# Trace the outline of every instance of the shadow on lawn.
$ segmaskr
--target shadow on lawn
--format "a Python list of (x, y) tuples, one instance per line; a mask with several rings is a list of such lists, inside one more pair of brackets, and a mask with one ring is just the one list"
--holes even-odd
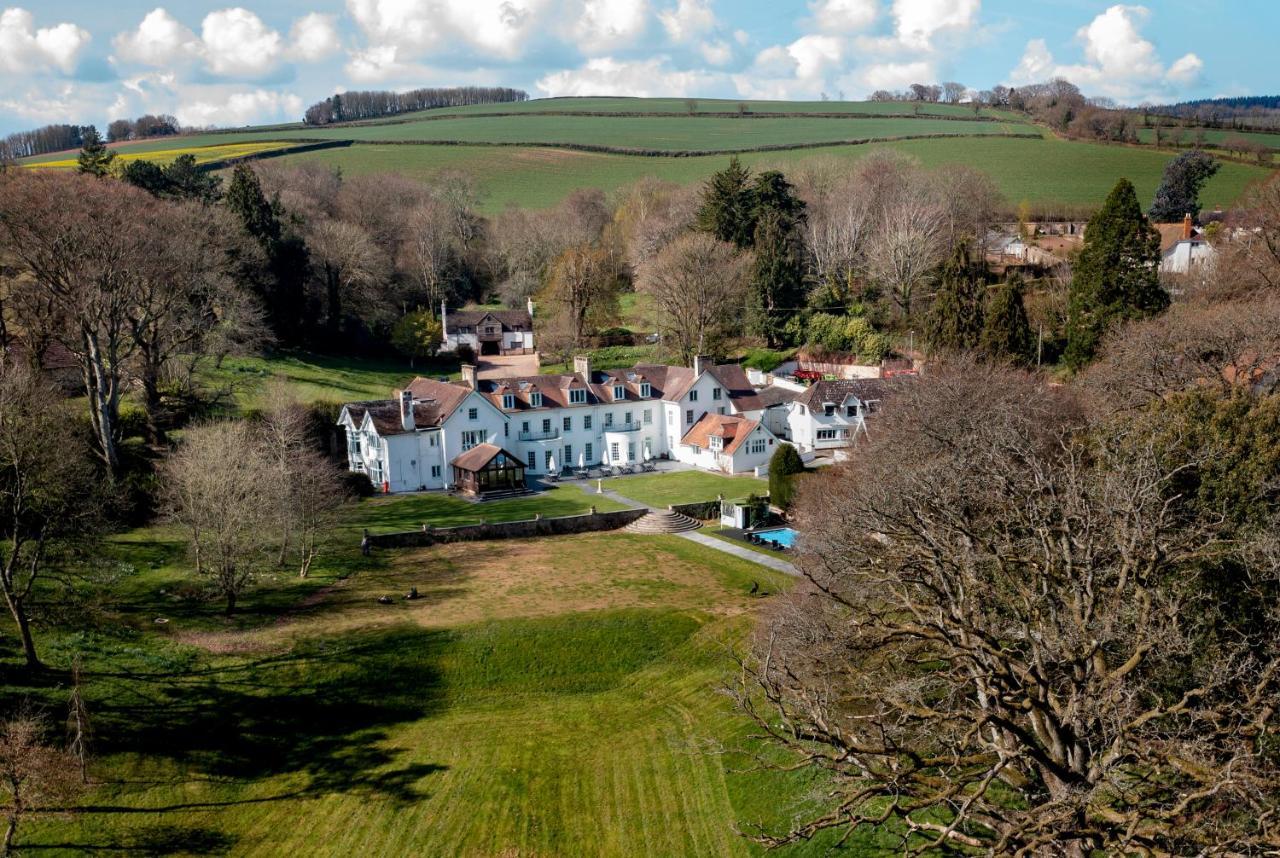
[(395, 767), (399, 754), (382, 746), (392, 726), (417, 721), (444, 708), (439, 672), (432, 666), (450, 640), (447, 632), (398, 627), (393, 630), (352, 634), (332, 639), (305, 641), (288, 653), (237, 663), (227, 667), (165, 673), (123, 672), (94, 676), (99, 683), (96, 714), (98, 754), (128, 753), (168, 759), (212, 778), (248, 782), (275, 776), (301, 773), (308, 777), (307, 785), (293, 796), (355, 791), (403, 803), (419, 799), (418, 780), (442, 769), (439, 765), (414, 763)]
[(27, 844), (21, 846), (21, 852), (36, 852), (48, 850), (69, 851), (76, 853), (123, 853), (131, 855), (156, 856), (179, 854), (193, 854), (202, 855), (224, 853), (236, 844), (235, 838), (222, 832), (210, 828), (158, 825), (118, 839), (107, 842), (66, 842)]

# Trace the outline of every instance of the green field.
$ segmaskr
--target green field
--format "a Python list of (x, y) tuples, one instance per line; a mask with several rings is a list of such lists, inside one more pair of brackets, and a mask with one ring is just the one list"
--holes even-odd
[(737, 150), (768, 146), (792, 146), (923, 135), (992, 135), (1037, 132), (1031, 126), (1021, 123), (922, 118), (885, 118), (851, 115), (847, 118), (807, 117), (760, 118), (605, 116), (571, 116), (532, 114), (509, 116), (458, 116), (442, 119), (329, 127), (290, 132), (272, 132), (278, 138), (348, 139), (364, 142), (438, 142), (594, 146), (622, 149), (670, 151)]
[[(585, 152), (551, 148), (503, 147), (364, 145), (285, 156), (284, 163), (310, 161), (341, 169), (347, 175), (389, 171), (428, 180), (444, 168), (472, 172), (485, 194), (483, 210), (491, 215), (510, 205), (532, 208), (552, 207), (576, 188), (598, 188), (609, 193), (649, 175), (681, 184), (700, 182), (727, 163), (726, 156), (659, 158)], [(866, 146), (849, 146), (744, 154), (740, 160), (754, 168), (775, 167), (786, 170), (812, 159), (856, 160), (878, 149), (891, 149), (920, 159), (925, 165), (963, 164), (988, 172), (1013, 208), (1021, 199), (1045, 207), (1059, 205), (1073, 209), (1098, 206), (1120, 177), (1127, 177), (1136, 185), (1140, 199), (1149, 201), (1172, 154), (1135, 147), (1113, 146), (1055, 139), (1005, 139), (987, 137), (938, 140), (912, 140)], [(1248, 184), (1272, 174), (1268, 169), (1226, 162), (1201, 195), (1209, 206), (1234, 202)]]
[[(1280, 149), (1280, 133), (1251, 132), (1222, 129), (1164, 128), (1161, 132), (1163, 143), (1168, 146), (1177, 132), (1181, 132), (1181, 146), (1191, 145), (1197, 138), (1198, 134), (1202, 134), (1207, 143), (1218, 145), (1231, 138), (1242, 138), (1263, 144), (1273, 149)], [(1155, 143), (1155, 128), (1143, 128), (1138, 131), (1139, 139), (1144, 143)]]
[[(735, 676), (729, 650), (741, 645), (764, 594), (789, 586), (783, 575), (682, 539), (616, 533), (440, 546), (360, 556), (354, 545), (362, 524), (393, 519), (392, 504), (419, 504), (413, 499), (363, 501), (348, 514), (335, 546), (305, 583), (286, 572), (264, 578), (238, 618), (227, 622), (214, 604), (192, 598), (179, 534), (159, 527), (116, 536), (101, 555), (106, 569), (79, 581), (38, 628), (38, 642), (53, 671), (34, 682), (15, 666), (10, 628), (0, 626), (0, 704), (27, 697), (59, 713), (65, 702), (65, 671), (76, 653), (83, 659), (84, 695), (93, 718), (92, 789), (66, 813), (27, 823), (19, 830), (18, 849), (41, 855), (117, 854), (588, 856), (761, 854), (734, 831), (759, 823), (782, 827), (797, 813), (811, 812), (825, 790), (813, 774), (755, 771), (746, 752), (761, 750), (721, 691)], [(893, 855), (891, 838), (867, 835), (836, 854)], [(831, 837), (782, 854), (830, 854)], [(415, 586), (422, 598), (379, 605), (377, 596), (402, 593)]]
[(728, 476), (697, 470), (687, 470), (670, 473), (633, 475), (604, 481), (602, 486), (608, 491), (613, 491), (624, 497), (655, 507), (664, 507), (670, 504), (690, 503), (717, 499), (720, 494), (729, 499), (740, 498), (752, 493), (759, 495), (768, 495), (768, 485), (767, 481), (748, 476)]

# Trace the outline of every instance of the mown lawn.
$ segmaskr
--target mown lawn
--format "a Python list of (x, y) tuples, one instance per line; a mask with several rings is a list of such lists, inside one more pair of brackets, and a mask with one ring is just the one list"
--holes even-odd
[(372, 533), (393, 532), (418, 529), (424, 524), (440, 527), (477, 523), (483, 520), (493, 522), (531, 519), (539, 513), (546, 517), (583, 514), (593, 505), (600, 511), (614, 511), (625, 507), (604, 496), (597, 495), (578, 484), (560, 484), (530, 496), (475, 503), (440, 493), (426, 493), (395, 495), (368, 499), (359, 506), (351, 520), (356, 526), (367, 527)]
[(247, 409), (261, 408), (270, 394), (272, 381), (283, 382), (294, 397), (303, 403), (320, 402), (342, 403), (349, 401), (391, 398), (392, 391), (419, 375), (434, 376), (457, 374), (457, 364), (425, 364), (420, 360), (412, 367), (407, 360), (371, 359), (345, 356), (335, 357), (306, 353), (284, 353), (261, 357), (230, 357), (217, 366), (211, 360), (203, 363), (200, 370), (200, 378), (208, 387), (230, 389), (238, 405)]
[[(361, 557), (347, 543), (322, 564), (315, 580), (283, 597), (284, 583), (270, 580), (245, 603), (254, 620), (225, 622), (199, 604), (174, 601), (165, 626), (149, 620), (185, 563), (168, 535), (155, 530), (114, 540), (114, 560), (133, 568), (97, 582), (103, 593), (76, 623), (42, 623), (38, 641), (54, 671), (65, 671), (76, 652), (83, 658), (84, 692), (93, 716), (93, 789), (69, 814), (43, 819), (20, 830), (19, 847), (37, 854), (438, 855), (758, 855), (734, 828), (786, 825), (795, 813), (811, 812), (825, 787), (813, 774), (757, 771), (746, 753), (761, 750), (722, 691), (735, 674), (729, 651), (741, 647), (763, 600), (749, 595), (753, 585), (775, 594), (790, 584), (784, 576), (681, 539), (616, 533), (445, 546)], [(59, 712), (65, 704), (65, 673), (54, 672), (34, 683), (15, 667), (8, 627), (4, 627), (1, 696), (6, 707), (25, 695)], [(836, 854), (892, 855), (893, 839), (884, 833), (856, 838)], [(422, 598), (380, 606), (378, 595), (403, 593), (413, 585)], [(829, 854), (830, 836), (783, 853)], [(354, 514), (343, 527), (349, 533), (367, 519)]]
[(603, 481), (603, 487), (625, 497), (659, 508), (672, 504), (690, 503), (711, 500), (722, 494), (727, 499), (740, 498), (750, 494), (764, 495), (768, 493), (768, 481), (748, 476), (729, 476), (702, 471), (686, 470), (679, 471), (627, 476)]

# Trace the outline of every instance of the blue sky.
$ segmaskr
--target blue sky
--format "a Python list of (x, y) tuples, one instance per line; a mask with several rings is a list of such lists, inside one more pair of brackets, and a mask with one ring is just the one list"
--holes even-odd
[(30, 0), (0, 12), (0, 133), (55, 122), (97, 123), (147, 112), (174, 113), (184, 124), (230, 126), (297, 119), (305, 106), (338, 90), (472, 84), (521, 86), (535, 96), (611, 94), (755, 98), (862, 98), (875, 89), (954, 79), (977, 89), (1067, 76), (1089, 93), (1132, 103), (1244, 94), (1273, 94), (1280, 84), (1274, 73), (1274, 38), (1280, 31), (1280, 4), (1270, 0), (1162, 0), (1120, 5), (1088, 0), (773, 0), (764, 3), (721, 0), (238, 0), (245, 5), (176, 0), (157, 6), (155, 0)]

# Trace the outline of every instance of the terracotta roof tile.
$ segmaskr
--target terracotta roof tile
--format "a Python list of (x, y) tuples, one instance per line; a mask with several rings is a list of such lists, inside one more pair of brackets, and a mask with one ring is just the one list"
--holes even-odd
[(682, 444), (691, 445), (706, 449), (709, 448), (709, 439), (714, 435), (722, 438), (722, 452), (732, 455), (755, 429), (761, 424), (757, 421), (735, 416), (707, 413), (702, 416), (688, 431), (681, 440)]

